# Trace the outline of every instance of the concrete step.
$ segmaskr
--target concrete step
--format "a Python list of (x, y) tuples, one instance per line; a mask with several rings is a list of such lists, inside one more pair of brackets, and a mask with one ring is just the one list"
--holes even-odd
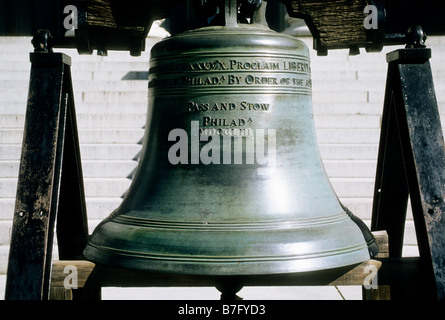
[[(91, 197), (95, 198), (106, 197), (114, 198), (121, 197), (125, 194), (131, 182), (131, 180), (127, 178), (84, 178), (85, 197)], [(16, 196), (17, 186), (17, 178), (2, 178), (0, 181), (0, 198), (13, 198)]]
[[(135, 91), (126, 91), (121, 89), (117, 91), (102, 91), (98, 90), (84, 91), (75, 91), (73, 92), (75, 104), (79, 105), (83, 103), (94, 103), (98, 104), (107, 103), (121, 103), (123, 106), (127, 103), (141, 103), (145, 105), (147, 104), (147, 90)], [(28, 95), (28, 89), (27, 87), (19, 89), (5, 89), (2, 91), (0, 96), (2, 100), (15, 103), (23, 103), (25, 108)]]
[[(130, 177), (137, 166), (137, 161), (131, 160), (110, 160), (106, 161), (98, 160), (84, 160), (82, 163), (83, 178), (115, 178)], [(18, 160), (4, 161), (0, 160), (0, 179), (7, 178), (17, 178), (19, 173), (20, 161)]]
[[(356, 91), (352, 92), (346, 91), (330, 90), (332, 91), (326, 91), (324, 94), (312, 95), (312, 100), (313, 104), (331, 103), (332, 101), (350, 103), (364, 104), (370, 101), (370, 97), (368, 91)], [(377, 100), (372, 102), (378, 102)]]
[(383, 91), (385, 88), (385, 84), (378, 81), (369, 81), (369, 83), (365, 81), (360, 81), (356, 79), (344, 80), (340, 81), (336, 81), (324, 78), (320, 74), (320, 79), (312, 77), (312, 90), (313, 94), (317, 93), (321, 93), (327, 91), (345, 91), (345, 88), (348, 88), (348, 92), (351, 91), (370, 91), (368, 90)]
[[(84, 200), (86, 200), (87, 215), (88, 219), (103, 219), (108, 216), (111, 212), (117, 208), (122, 201), (122, 196), (116, 197), (107, 197), (103, 198), (97, 197), (88, 197)], [(14, 213), (15, 201), (15, 197), (13, 198), (0, 198), (0, 221), (12, 221)]]
[(84, 178), (85, 194), (86, 197), (92, 197), (96, 198), (101, 197), (108, 197), (112, 198), (123, 197), (131, 184), (131, 180), (127, 178)]
[(330, 181), (338, 197), (343, 198), (341, 197), (358, 198), (372, 198), (373, 196), (375, 182), (374, 178), (330, 178)]
[[(74, 100), (76, 105), (80, 105), (83, 103), (88, 103), (101, 104), (105, 103), (112, 104), (117, 104), (119, 103), (123, 106), (128, 103), (139, 103), (146, 106), (147, 104), (147, 90), (135, 91), (126, 91), (122, 89), (118, 91), (99, 91), (95, 90), (87, 91), (74, 91)], [(26, 105), (28, 94), (28, 88), (23, 88), (19, 89), (4, 89), (0, 95), (1, 100), (10, 103), (20, 103), (23, 105), (22, 110), (26, 110)]]
[[(145, 130), (144, 128), (126, 129), (86, 129), (83, 128), (78, 131), (79, 141), (80, 144), (89, 144), (93, 143), (100, 144), (140, 144), (143, 138)], [(0, 129), (0, 144), (22, 144), (24, 129)]]
[(319, 114), (314, 116), (315, 124), (316, 128), (331, 128), (342, 129), (346, 128), (355, 129), (376, 129), (380, 128), (380, 115), (329, 115)]
[[(119, 91), (123, 90), (128, 91), (140, 91), (147, 92), (148, 84), (148, 80), (116, 80), (112, 81), (108, 80), (73, 80), (73, 90), (76, 91), (86, 92), (87, 91)], [(17, 90), (18, 92), (22, 92), (24, 88), (28, 88), (29, 83), (29, 79), (24, 79), (22, 80), (0, 80), (0, 87), (9, 90)]]
[(29, 70), (1, 70), (0, 75), (0, 80), (3, 81), (26, 81), (26, 88), (28, 88), (29, 78), (30, 78), (30, 74)]
[(319, 149), (322, 159), (327, 160), (376, 160), (378, 153), (378, 144), (319, 144)]
[(12, 220), (5, 221), (1, 221), (0, 219), (0, 246), (7, 245), (10, 243), (10, 233), (12, 225)]
[(380, 139), (380, 128), (370, 129), (355, 129), (351, 130), (348, 128), (341, 129), (335, 128), (318, 128), (316, 132), (317, 138), (318, 143), (323, 145), (334, 144), (378, 144)]
[[(119, 129), (127, 128), (128, 129), (141, 128), (145, 126), (146, 117), (141, 113), (111, 113), (107, 114), (85, 113), (77, 113), (77, 119), (78, 129), (80, 130), (85, 128), (88, 129), (96, 128)], [(20, 129), (24, 127), (25, 113), (21, 113), (19, 114), (0, 114), (0, 128), (15, 128)]]
[[(1, 70), (0, 75), (0, 80), (17, 80), (26, 81), (27, 83), (25, 89), (26, 87), (27, 90), (30, 77), (30, 65), (29, 68), (25, 70)], [(90, 70), (91, 71), (75, 72), (77, 71), (72, 72), (72, 80), (75, 81), (82, 81), (93, 80), (93, 76), (94, 72)], [(121, 72), (119, 73), (124, 73), (125, 75), (125, 72)]]
[[(110, 81), (133, 80), (148, 80), (147, 76), (148, 74), (148, 69), (144, 68), (145, 69), (121, 70), (93, 70), (95, 69), (87, 70), (78, 70), (75, 68), (71, 68), (71, 77), (73, 82), (80, 81)], [(19, 80), (29, 82), (30, 72), (31, 68), (31, 64), (29, 64), (28, 68), (24, 70), (3, 70), (0, 74), (0, 80)]]
[[(62, 49), (56, 48), (53, 52), (61, 52), (71, 57), (72, 66), (75, 67), (78, 62), (99, 62), (103, 63), (110, 62), (122, 61), (139, 62), (144, 62), (148, 61), (149, 57), (149, 52), (143, 52), (140, 57), (135, 57), (131, 56), (128, 52), (118, 51), (110, 51), (108, 56), (99, 56), (95, 54), (90, 55), (78, 54), (77, 50), (67, 49)], [(20, 45), (6, 44), (3, 45), (4, 51), (0, 52), (0, 57), (2, 61), (29, 61), (29, 55), (33, 50), (32, 45), (31, 47), (26, 43), (20, 47)]]
[[(90, 61), (73, 61), (71, 67), (73, 72), (86, 71), (94, 70), (97, 71), (111, 71), (109, 70), (120, 71), (145, 70), (148, 70), (149, 66), (149, 60), (141, 61), (132, 60), (118, 61), (96, 61), (92, 60)], [(30, 70), (30, 65), (29, 58), (25, 60), (13, 61), (4, 60), (0, 62), (0, 70)]]
[(124, 91), (118, 90), (120, 91), (94, 91), (82, 92), (82, 103), (118, 103), (120, 102), (124, 104), (127, 103), (143, 103), (147, 105), (147, 91), (136, 91), (132, 92)]
[[(84, 144), (80, 146), (81, 160), (126, 160), (137, 159), (141, 150), (141, 145), (135, 144)], [(18, 144), (0, 145), (0, 160), (16, 160), (20, 159), (22, 146)]]
[(373, 199), (368, 197), (364, 198), (353, 198), (349, 197), (345, 196), (347, 197), (339, 197), (339, 201), (351, 211), (354, 215), (363, 220), (370, 220), (372, 217), (372, 209)]
[(322, 162), (329, 177), (334, 178), (374, 178), (376, 173), (376, 166), (377, 162), (369, 160), (326, 160)]
[[(91, 80), (96, 81), (109, 81), (134, 80), (139, 80), (144, 81), (148, 80), (148, 68), (143, 69), (121, 70), (115, 71), (117, 70), (105, 70), (101, 71), (93, 70), (91, 72)], [(80, 74), (84, 73), (79, 71), (78, 73)], [(77, 70), (72, 71), (77, 73)]]
[[(81, 101), (78, 103), (75, 101), (76, 116), (83, 114), (137, 114), (145, 116), (147, 109), (147, 104), (146, 100), (139, 102), (129, 102), (125, 103), (119, 102), (101, 103), (97, 102), (93, 103), (84, 103)], [(13, 102), (9, 101), (1, 104), (0, 117), (5, 114), (7, 115), (20, 114), (25, 115), (27, 106), (26, 101), (27, 98), (22, 96), (23, 101), (18, 102), (18, 101)], [(78, 92), (75, 96), (81, 97)]]
[(7, 273), (7, 269), (9, 253), (9, 245), (1, 245), (0, 248), (0, 274), (5, 274)]

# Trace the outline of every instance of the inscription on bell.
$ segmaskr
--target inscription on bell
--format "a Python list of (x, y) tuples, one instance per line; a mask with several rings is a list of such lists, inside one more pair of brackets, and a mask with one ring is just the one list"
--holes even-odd
[(274, 55), (263, 57), (255, 55), (244, 54), (236, 58), (213, 58), (209, 55), (208, 60), (196, 61), (192, 57), (177, 61), (171, 61), (160, 64), (153, 64), (149, 73), (149, 88), (163, 91), (167, 94), (177, 93), (173, 89), (181, 90), (194, 87), (198, 90), (225, 90), (230, 87), (234, 90), (245, 88), (264, 87), (282, 92), (302, 93), (310, 94), (312, 85), (310, 77), (310, 67), (309, 62), (298, 57)]
[(157, 66), (153, 66), (150, 71), (162, 73), (168, 72), (191, 71), (213, 71), (236, 70), (252, 70), (265, 71), (269, 70), (284, 71), (288, 70), (310, 74), (310, 66), (308, 62), (295, 61), (289, 60), (275, 61), (253, 60), (230, 59), (228, 60), (214, 59), (216, 60), (202, 61), (180, 62), (177, 61)]
[(229, 127), (238, 126), (243, 126), (247, 123), (253, 122), (251, 118), (249, 117), (245, 119), (242, 118), (240, 119), (215, 118), (209, 117), (211, 116), (205, 116), (207, 117), (203, 117), (203, 126), (231, 126)]
[(226, 81), (226, 77), (224, 76), (217, 76), (213, 77), (184, 77), (184, 85), (220, 85), (225, 83)]
[(213, 111), (227, 111), (242, 110), (265, 111), (269, 111), (270, 103), (265, 103), (253, 102), (241, 101), (239, 104), (231, 102), (212, 102), (200, 103), (189, 101), (187, 104), (187, 110), (190, 112)]

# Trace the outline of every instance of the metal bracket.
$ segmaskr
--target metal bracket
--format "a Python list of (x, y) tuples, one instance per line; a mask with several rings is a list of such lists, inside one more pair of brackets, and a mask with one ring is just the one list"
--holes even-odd
[(52, 38), (51, 34), (49, 30), (38, 30), (36, 34), (31, 41), (34, 47), (34, 52), (53, 52), (52, 43)]

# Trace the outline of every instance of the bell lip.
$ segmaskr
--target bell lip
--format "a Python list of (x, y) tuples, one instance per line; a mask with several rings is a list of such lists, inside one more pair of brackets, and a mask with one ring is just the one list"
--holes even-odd
[[(231, 235), (227, 236), (228, 230), (203, 230), (203, 232), (188, 229), (160, 229), (134, 224), (122, 223), (118, 218), (115, 211), (97, 227), (89, 238), (83, 255), (91, 261), (107, 265), (124, 268), (154, 272), (200, 275), (248, 275), (294, 273), (304, 273), (348, 266), (366, 261), (373, 258), (374, 238), (367, 239), (355, 221), (345, 212), (333, 223), (323, 223), (307, 228), (279, 228), (274, 231), (269, 229), (243, 230), (229, 229)], [(222, 232), (228, 240), (232, 238), (241, 246), (252, 246), (253, 250), (235, 251), (228, 251), (222, 254), (215, 255), (205, 246), (197, 251), (194, 246), (177, 249), (174, 238), (179, 234), (183, 234), (184, 241), (188, 241), (188, 237), (200, 235), (202, 239), (197, 242), (204, 243), (211, 239), (215, 240)], [(155, 247), (144, 246), (139, 248), (126, 242), (125, 237), (136, 230), (139, 234), (142, 229), (159, 234), (152, 239), (170, 239), (170, 241), (160, 243), (154, 242)], [(314, 238), (305, 233), (287, 239), (283, 232), (290, 234), (306, 229), (319, 235), (322, 230), (326, 236), (326, 240)], [(312, 247), (280, 250), (276, 248), (305, 242), (309, 242)], [(143, 231), (144, 236), (133, 239), (137, 243), (150, 243), (153, 235), (147, 235), (147, 231)], [(264, 246), (252, 240), (265, 237), (274, 245), (266, 250)], [(348, 230), (349, 238), (344, 240), (340, 231), (344, 229)], [(227, 246), (234, 245), (233, 240)], [(248, 233), (250, 238), (244, 239)], [(162, 250), (155, 248), (160, 245)], [(337, 237), (331, 237), (336, 233)], [(280, 235), (276, 239), (274, 235)], [(328, 239), (332, 239), (332, 243)]]
[[(95, 241), (94, 234), (90, 237), (83, 254), (88, 260), (102, 264), (122, 268), (155, 272), (180, 274), (225, 276), (234, 275), (250, 275), (292, 273), (304, 273), (349, 266), (371, 259), (366, 241), (357, 239), (350, 244), (338, 244), (338, 247), (320, 246), (313, 244), (317, 250), (290, 251), (276, 252), (269, 248), (273, 252), (267, 252), (259, 247), (252, 251), (233, 255), (229, 254), (219, 255), (200, 254), (193, 251), (182, 253), (167, 250), (163, 253), (156, 249), (146, 251), (135, 248), (130, 248), (125, 244), (111, 241), (101, 244), (100, 231), (97, 235), (99, 241)], [(291, 244), (291, 242), (275, 243), (276, 246)], [(114, 223), (106, 219), (103, 223)], [(213, 235), (212, 231), (203, 233)], [(232, 235), (238, 233), (240, 231), (234, 231)], [(166, 234), (179, 232), (171, 231)], [(261, 232), (255, 236), (261, 236)]]
[[(293, 272), (245, 274), (207, 274), (168, 272), (169, 271), (144, 270), (132, 268), (95, 262), (95, 267), (100, 275), (104, 286), (113, 287), (122, 287), (122, 281), (125, 281), (125, 285), (139, 287), (143, 286), (152, 287), (175, 286), (216, 287), (219, 291), (225, 286), (235, 285), (240, 289), (246, 286), (303, 286), (330, 285), (348, 272), (364, 263), (372, 263), (369, 259), (357, 263), (326, 269), (303, 272)], [(121, 275), (116, 277), (116, 274)]]
[(131, 270), (156, 273), (201, 276), (249, 276), (291, 274), (303, 274), (314, 272), (327, 272), (330, 270), (345, 268), (351, 268), (370, 259), (367, 247), (363, 247), (347, 254), (342, 255), (340, 261), (338, 255), (333, 255), (330, 257), (315, 257), (311, 259), (294, 259), (284, 260), (280, 259), (268, 261), (242, 261), (241, 257), (239, 261), (225, 262), (218, 261), (203, 263), (199, 261), (173, 261), (150, 259), (136, 255), (125, 254), (117, 252), (119, 250), (104, 250), (104, 248), (98, 248), (89, 242), (84, 252), (84, 256), (90, 261), (107, 266), (121, 268)]

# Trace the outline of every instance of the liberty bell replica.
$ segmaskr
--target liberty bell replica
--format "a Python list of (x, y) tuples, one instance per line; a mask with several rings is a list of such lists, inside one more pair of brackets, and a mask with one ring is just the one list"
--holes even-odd
[(221, 276), (302, 273), (350, 266), (371, 259), (379, 249), (366, 225), (340, 203), (327, 177), (319, 154), (314, 125), (311, 96), (311, 72), (308, 47), (300, 40), (270, 30), (265, 22), (265, 3), (257, 2), (257, 7), (246, 10), (248, 1), (226, 0), (217, 3), (217, 23), (171, 36), (158, 43), (152, 48), (150, 61), (147, 120), (142, 152), (134, 179), (120, 206), (97, 226), (90, 238), (84, 252), (87, 259), (102, 264), (138, 270), (189, 275)]

